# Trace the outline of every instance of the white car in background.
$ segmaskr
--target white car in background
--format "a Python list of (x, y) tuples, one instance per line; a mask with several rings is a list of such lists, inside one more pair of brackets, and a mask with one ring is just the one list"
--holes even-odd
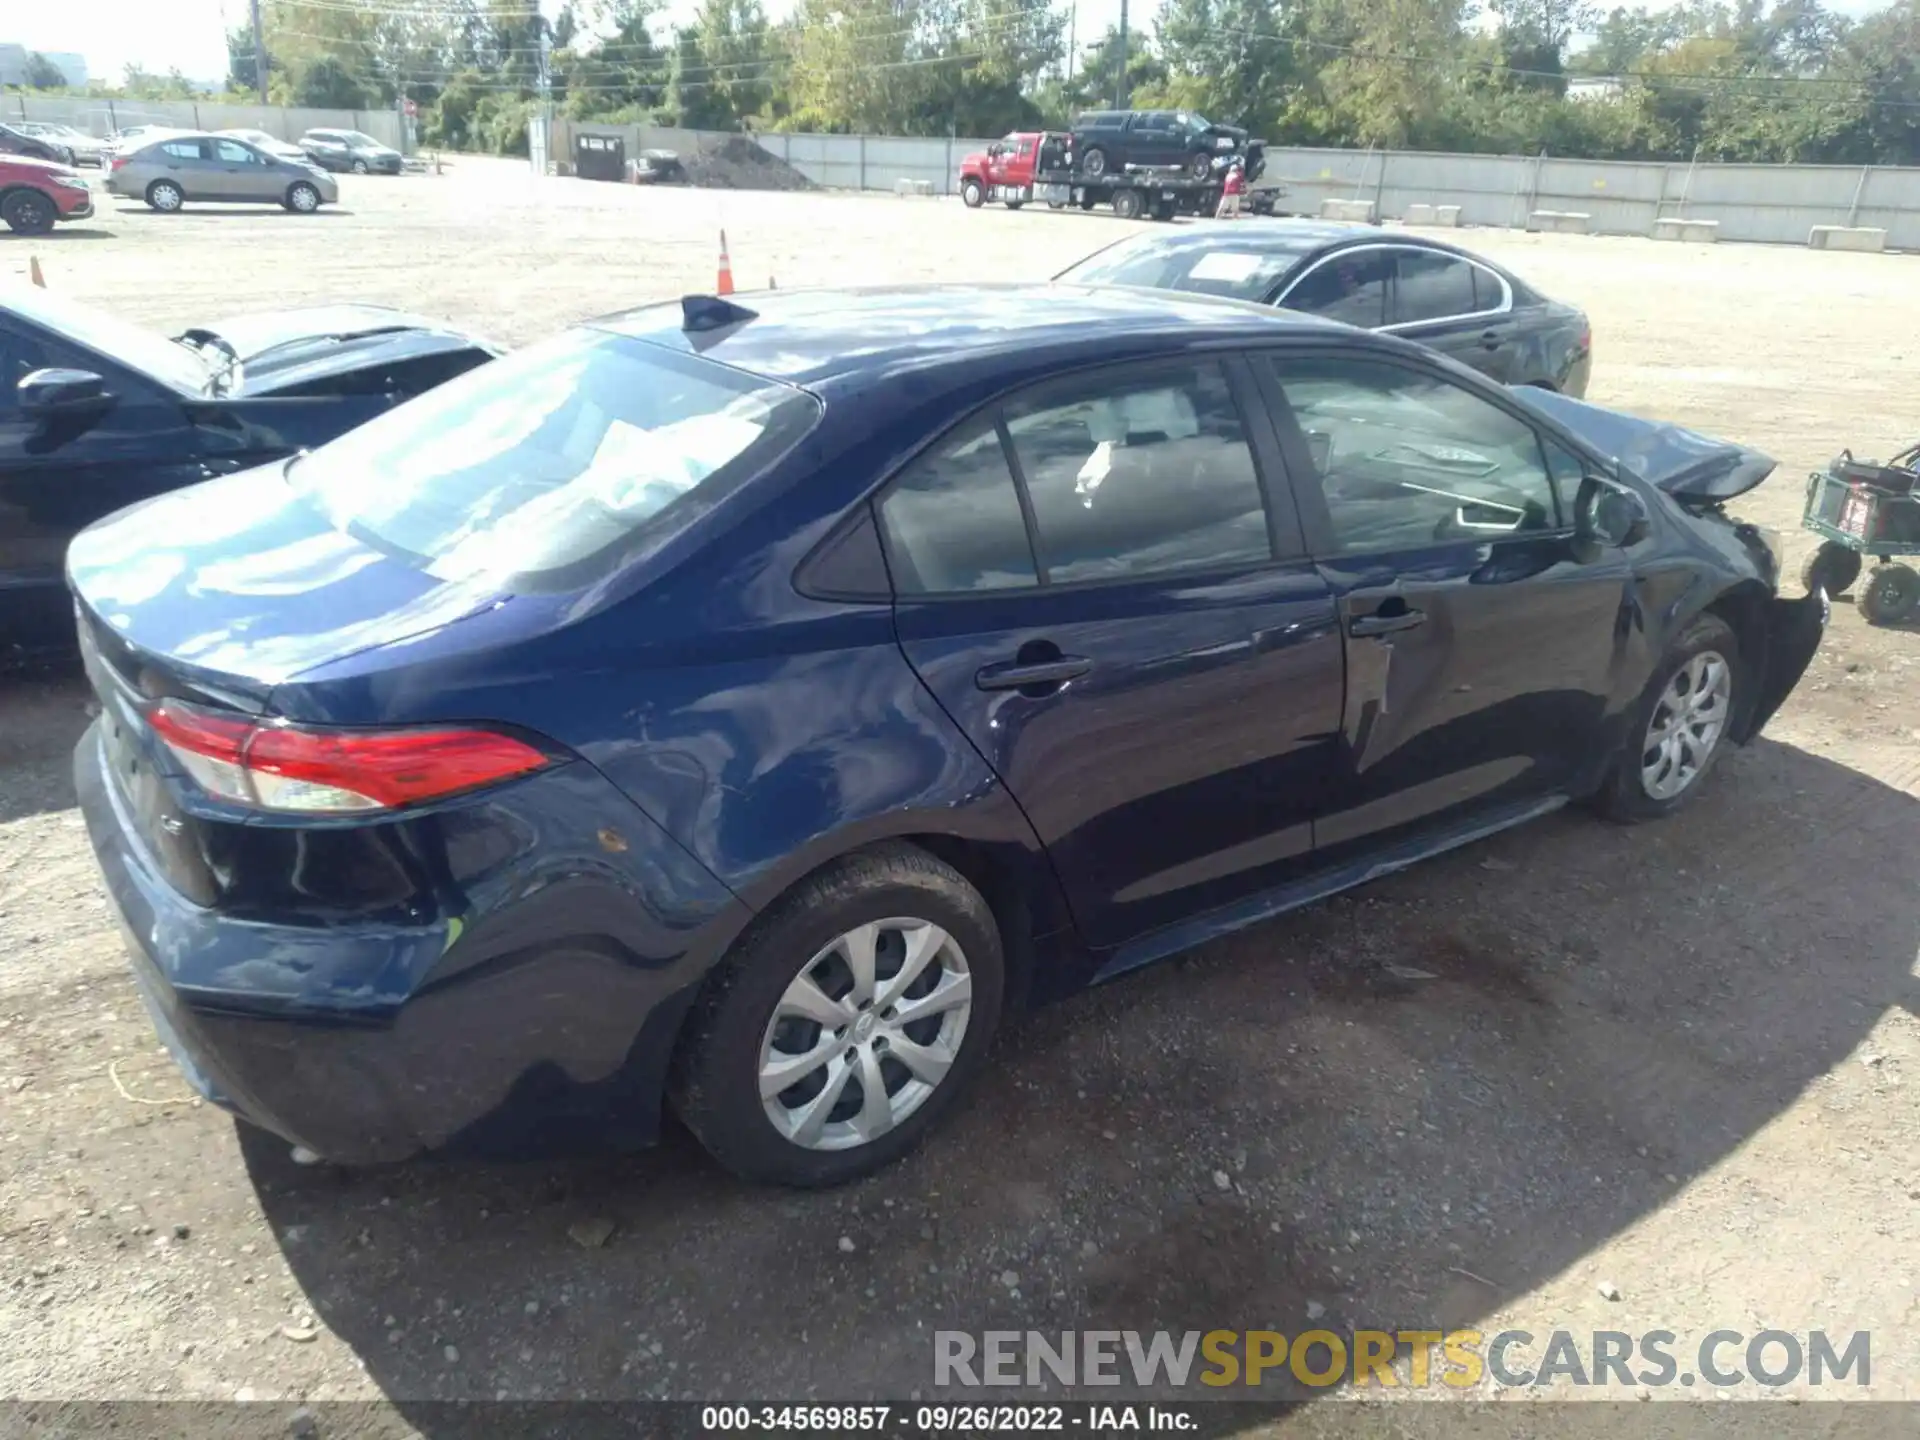
[(262, 151), (281, 159), (299, 162), (307, 161), (306, 153), (298, 146), (259, 129), (235, 128), (216, 132), (222, 135), (241, 140)]

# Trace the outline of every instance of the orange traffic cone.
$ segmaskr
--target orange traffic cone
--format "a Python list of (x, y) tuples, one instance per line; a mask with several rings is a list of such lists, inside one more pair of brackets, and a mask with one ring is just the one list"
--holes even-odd
[(29, 278), (32, 285), (46, 289), (44, 276), (37, 256), (29, 256)]
[(725, 232), (720, 230), (720, 249), (715, 293), (720, 296), (727, 296), (734, 293), (734, 286)]

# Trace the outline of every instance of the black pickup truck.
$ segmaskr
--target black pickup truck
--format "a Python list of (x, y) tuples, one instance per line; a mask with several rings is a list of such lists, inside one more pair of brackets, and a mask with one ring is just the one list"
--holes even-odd
[(1181, 167), (1197, 180), (1210, 179), (1219, 158), (1240, 154), (1248, 180), (1258, 179), (1264, 168), (1264, 142), (1252, 139), (1244, 128), (1213, 124), (1190, 111), (1171, 110), (1087, 111), (1071, 127), (1074, 156), (1079, 171), (1089, 179), (1123, 173), (1128, 166)]

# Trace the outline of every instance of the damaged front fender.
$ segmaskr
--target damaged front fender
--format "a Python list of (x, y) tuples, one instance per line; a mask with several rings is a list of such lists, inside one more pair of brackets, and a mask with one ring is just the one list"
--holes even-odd
[(1830, 616), (1830, 606), (1824, 591), (1817, 590), (1799, 599), (1773, 598), (1766, 602), (1767, 633), (1760, 684), (1738, 739), (1743, 743), (1757, 737), (1805, 673), (1820, 642)]

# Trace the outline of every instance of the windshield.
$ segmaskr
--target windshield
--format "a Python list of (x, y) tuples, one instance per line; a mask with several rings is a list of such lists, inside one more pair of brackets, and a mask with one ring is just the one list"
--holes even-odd
[(1086, 259), (1054, 278), (1071, 283), (1124, 285), (1173, 290), (1258, 301), (1265, 299), (1312, 248), (1308, 242), (1289, 243), (1283, 237), (1263, 237), (1249, 244), (1238, 235), (1202, 233), (1171, 239), (1154, 236), (1123, 241)]
[(367, 135), (360, 132), (342, 132), (339, 138), (343, 140), (351, 146), (358, 148), (386, 148), (382, 143)]
[(97, 309), (68, 300), (55, 291), (28, 286), (9, 289), (4, 307), (24, 320), (131, 369), (168, 388), (196, 396), (207, 395), (210, 387), (210, 368), (197, 353), (162, 336)]
[(287, 479), (340, 528), (443, 579), (546, 575), (588, 562), (628, 542), (643, 525), (701, 490), (710, 501), (766, 464), (812, 427), (819, 405), (805, 393), (703, 359), (583, 327), (471, 371), (297, 460)]

